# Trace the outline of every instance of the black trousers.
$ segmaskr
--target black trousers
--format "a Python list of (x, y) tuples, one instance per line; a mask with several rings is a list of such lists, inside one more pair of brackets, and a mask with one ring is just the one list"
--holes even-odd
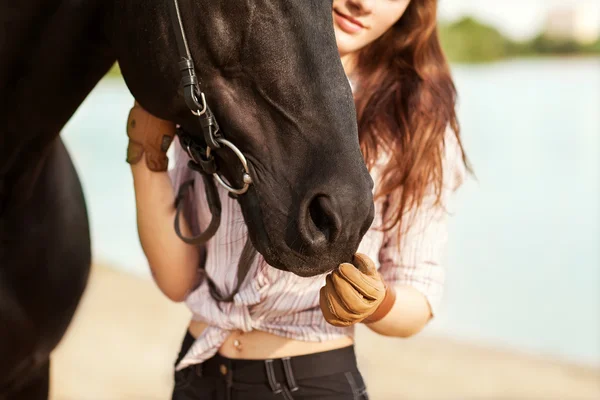
[[(307, 355), (267, 360), (251, 360), (229, 359), (218, 354), (201, 364), (191, 366), (175, 373), (175, 383), (171, 400), (269, 400), (273, 399), (296, 400), (316, 399), (339, 400), (368, 400), (365, 384), (358, 369), (353, 345), (345, 348)], [(185, 337), (176, 364), (180, 361), (193, 343), (195, 339), (188, 332)]]

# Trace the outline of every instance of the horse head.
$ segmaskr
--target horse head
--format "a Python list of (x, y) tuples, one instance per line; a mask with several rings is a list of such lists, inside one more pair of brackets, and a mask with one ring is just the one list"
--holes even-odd
[[(342, 262), (350, 261), (373, 218), (372, 182), (360, 151), (352, 92), (339, 58), (334, 34), (330, 2), (319, 0), (249, 0), (243, 1), (211, 0), (178, 0), (181, 19), (200, 85), (224, 136), (247, 157), (252, 184), (247, 192), (238, 197), (252, 243), (270, 265), (303, 276), (312, 276), (332, 269)], [(117, 57), (127, 85), (136, 99), (153, 114), (172, 121), (199, 135), (197, 117), (190, 112), (180, 90), (179, 56), (174, 29), (167, 2), (144, 2), (140, 0), (118, 5), (114, 17), (120, 21), (114, 38)], [(222, 175), (233, 185), (243, 185), (240, 162), (234, 153), (225, 148), (214, 152)]]

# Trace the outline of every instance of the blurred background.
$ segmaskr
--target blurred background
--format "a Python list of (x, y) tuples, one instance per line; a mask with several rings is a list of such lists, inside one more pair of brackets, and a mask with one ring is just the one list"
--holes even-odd
[[(419, 337), (406, 340), (376, 337), (365, 329), (359, 328), (358, 357), (373, 399), (600, 399), (600, 2), (596, 0), (502, 0), (440, 0), (440, 34), (459, 92), (459, 115), (465, 147), (478, 176), (464, 185), (455, 198), (455, 216), (451, 219), (448, 258), (448, 280), (443, 311)], [(56, 352), (53, 374), (53, 399), (167, 399), (170, 388), (171, 369), (188, 316), (185, 307), (167, 302), (154, 287), (137, 236), (133, 188), (129, 169), (124, 160), (126, 147), (125, 122), (133, 100), (116, 67), (97, 86), (66, 127), (62, 135), (79, 172), (87, 199), (93, 239), (94, 269), (85, 298), (74, 324)], [(98, 363), (98, 350), (113, 363), (103, 368)], [(98, 388), (90, 397), (89, 386)], [(91, 350), (89, 339), (98, 344)]]

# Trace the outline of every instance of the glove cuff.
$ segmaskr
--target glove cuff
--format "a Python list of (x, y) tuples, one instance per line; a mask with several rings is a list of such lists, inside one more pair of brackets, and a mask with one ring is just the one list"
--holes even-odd
[(382, 302), (375, 311), (375, 312), (363, 320), (362, 322), (367, 324), (377, 322), (383, 318), (389, 313), (393, 306), (395, 302), (396, 298), (396, 294), (395, 289), (391, 286), (386, 286), (386, 292), (384, 298)]

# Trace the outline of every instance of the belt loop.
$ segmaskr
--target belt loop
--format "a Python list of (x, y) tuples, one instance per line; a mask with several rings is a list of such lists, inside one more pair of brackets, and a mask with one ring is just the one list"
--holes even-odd
[(226, 377), (227, 384), (228, 388), (231, 388), (233, 385), (233, 364), (231, 361), (228, 366), (228, 369)]
[(265, 364), (267, 377), (269, 382), (269, 384), (274, 394), (278, 394), (282, 392), (282, 388), (280, 383), (277, 382), (277, 380), (274, 369), (273, 365), (273, 361), (274, 360), (270, 359), (269, 360), (265, 360)]
[(294, 376), (290, 357), (285, 357), (283, 358), (282, 359), (283, 365), (289, 390), (292, 392), (296, 391), (299, 389), (295, 381), (295, 377)]
[(347, 380), (350, 386), (355, 400), (359, 400), (361, 395), (360, 391), (353, 376), (352, 377), (352, 372), (348, 371), (345, 374)]
[[(233, 379), (233, 362), (230, 360), (224, 360), (222, 365), (220, 366), (226, 369), (223, 379), (225, 384), (225, 400), (231, 400), (232, 395)], [(221, 372), (223, 373), (223, 369)]]

